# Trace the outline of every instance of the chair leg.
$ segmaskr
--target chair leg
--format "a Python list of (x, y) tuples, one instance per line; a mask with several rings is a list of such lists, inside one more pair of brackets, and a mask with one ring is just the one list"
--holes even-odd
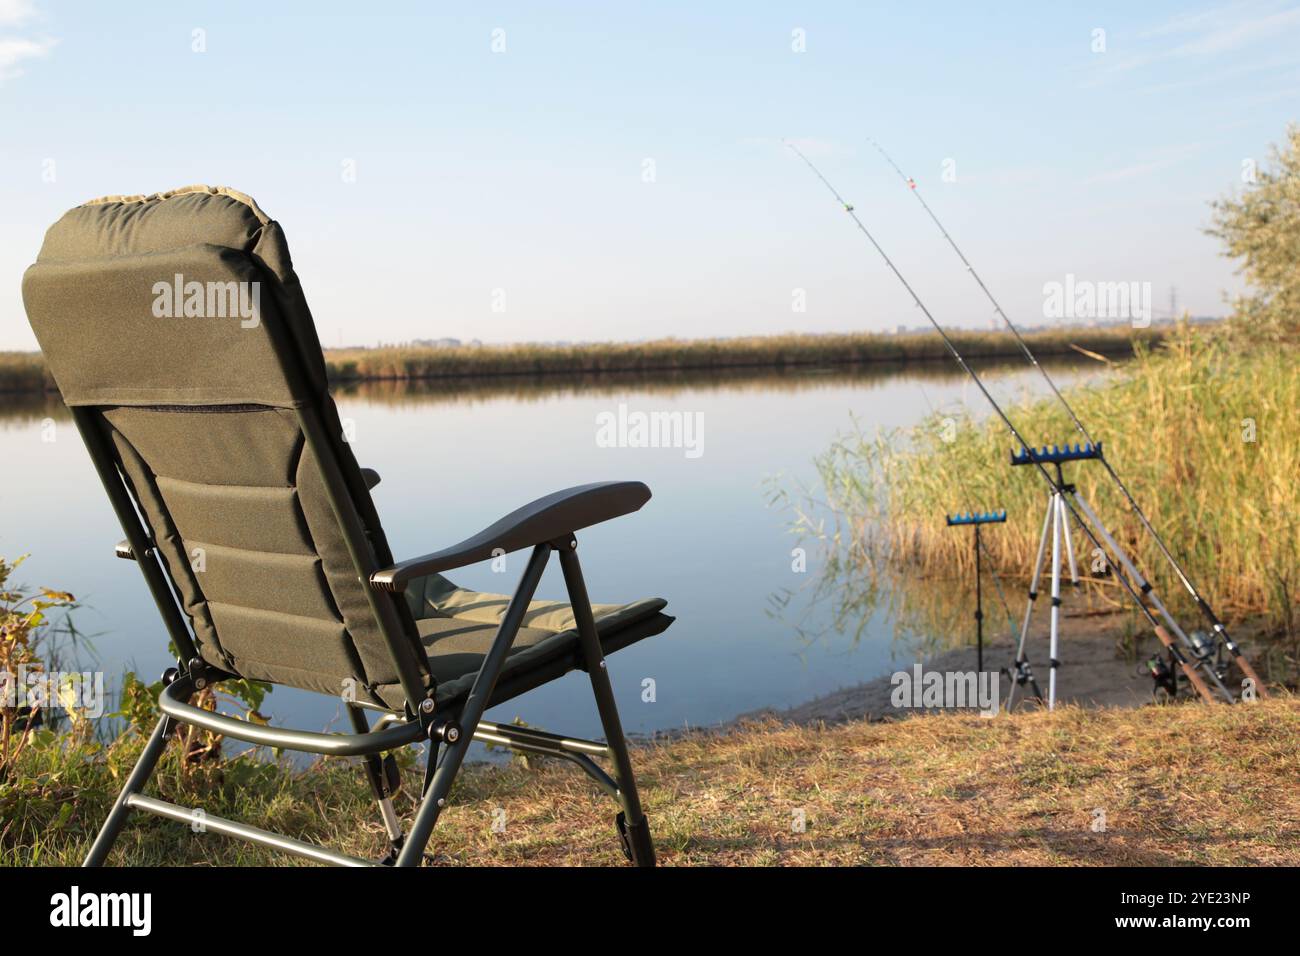
[[(381, 862), (390, 865), (395, 863), (404, 841), (404, 837), (400, 822), (392, 803), (392, 795), (396, 793), (400, 778), (396, 773), (396, 766), (391, 756), (385, 758), (377, 754), (368, 754), (363, 758), (366, 775), (380, 812), (390, 844), (390, 851)], [(363, 734), (371, 732), (369, 723), (362, 708), (349, 702), (347, 708), (350, 720), (356, 733)]]
[(647, 821), (642, 810), (627, 745), (592, 612), (576, 551), (576, 539), (570, 538), (567, 547), (560, 547), (560, 561), (574, 615), (582, 652), (587, 668), (607, 743), (612, 753), (623, 811), (616, 822), (626, 853), (636, 866), (650, 867), (655, 865), (655, 853)]
[(172, 718), (164, 715), (159, 721), (116, 801), (83, 863), (83, 867), (101, 867), (117, 838), (130, 812), (128, 801), (131, 796), (143, 790), (166, 746), (174, 726)]
[(552, 547), (544, 543), (534, 549), (520, 582), (503, 615), (497, 633), (477, 675), (460, 714), (460, 735), (450, 746), (438, 765), (397, 860), (397, 866), (418, 866), (422, 861), (425, 848), (486, 707), (491, 697), (500, 673), (546, 565)]

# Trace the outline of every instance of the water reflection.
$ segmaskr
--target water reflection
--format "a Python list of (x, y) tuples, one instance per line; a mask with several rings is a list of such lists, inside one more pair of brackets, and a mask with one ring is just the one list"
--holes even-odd
[[(903, 376), (914, 382), (950, 382), (959, 376), (949, 362), (936, 361), (905, 364), (888, 362), (824, 367), (811, 366), (730, 368), (723, 370), (682, 370), (566, 375), (548, 374), (505, 376), (489, 379), (452, 378), (415, 380), (397, 379), (343, 383), (332, 389), (339, 400), (353, 398), (390, 404), (417, 404), (426, 402), (481, 403), (504, 398), (522, 402), (533, 402), (566, 395), (616, 395), (632, 390), (647, 394), (674, 396), (688, 390), (726, 390), (740, 395), (748, 391), (796, 391), (891, 380)], [(1068, 359), (1059, 363), (1064, 369), (1083, 369), (1081, 363)], [(987, 367), (1013, 369), (1012, 365), (992, 363)]]
[[(361, 383), (337, 391), (359, 461), (384, 477), (374, 494), (394, 551), (400, 556), (424, 553), (463, 538), (528, 500), (562, 487), (611, 478), (635, 478), (649, 484), (655, 496), (642, 512), (591, 529), (580, 536), (592, 599), (621, 602), (654, 595), (665, 597), (678, 622), (666, 633), (621, 652), (610, 660), (618, 701), (629, 732), (712, 724), (761, 707), (787, 707), (885, 673), (925, 641), (969, 639), (969, 607), (959, 603), (936, 618), (913, 617), (915, 595), (958, 593), (956, 586), (905, 588), (900, 581), (869, 575), (837, 558), (835, 547), (811, 546), (800, 570), (788, 510), (773, 506), (775, 487), (817, 489), (816, 459), (850, 426), (896, 428), (916, 423), (933, 404), (961, 403), (983, 412), (966, 379), (944, 362), (898, 368), (886, 366), (602, 376)], [(55, 396), (0, 396), (0, 515), (0, 554), (32, 553), (23, 580), (72, 591), (83, 605), (78, 626), (99, 636), (96, 643), (111, 690), (127, 666), (152, 680), (167, 664), (166, 637), (133, 564), (110, 557), (120, 533), (67, 413)], [(705, 454), (692, 460), (675, 448), (603, 448), (595, 440), (597, 416), (622, 403), (634, 409), (703, 416)], [(580, 734), (600, 733), (581, 674), (574, 674), (495, 710), (493, 720), (515, 718)], [(276, 722), (315, 728), (346, 723), (334, 701), (278, 687), (263, 706)], [(498, 593), (512, 589), (524, 559), (512, 555), (503, 574), (481, 565), (455, 573), (457, 584)], [(989, 384), (1000, 401), (1037, 389), (1038, 378), (1021, 367), (989, 364)], [(562, 596), (558, 571), (549, 570), (538, 595)], [(1061, 382), (1098, 372), (1094, 364), (1067, 364)]]
[[(921, 659), (961, 646), (974, 646), (974, 613), (976, 596), (973, 581), (964, 578), (926, 574), (919, 569), (871, 563), (831, 539), (809, 543), (823, 552), (820, 573), (803, 589), (780, 588), (769, 596), (768, 615), (787, 629), (806, 655), (812, 650), (843, 642), (845, 652), (865, 640), (878, 638), (871, 625), (880, 615), (891, 622), (890, 645), (896, 659)], [(985, 568), (983, 604), (985, 644), (1018, 637), (1015, 603), (1024, 599), (1025, 582), (1004, 576), (994, 580)]]

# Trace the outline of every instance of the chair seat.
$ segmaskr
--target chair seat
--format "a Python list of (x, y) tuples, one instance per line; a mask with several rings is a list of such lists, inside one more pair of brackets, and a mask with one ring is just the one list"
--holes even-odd
[[(410, 583), (405, 593), (437, 683), (437, 700), (440, 707), (451, 706), (468, 694), (509, 602), (509, 596), (460, 588), (436, 573)], [(507, 700), (582, 665), (573, 613), (570, 604), (538, 599), (530, 603), (492, 697), (493, 704)], [(666, 629), (674, 619), (661, 613), (667, 602), (654, 597), (625, 604), (592, 604), (593, 617), (606, 655)]]

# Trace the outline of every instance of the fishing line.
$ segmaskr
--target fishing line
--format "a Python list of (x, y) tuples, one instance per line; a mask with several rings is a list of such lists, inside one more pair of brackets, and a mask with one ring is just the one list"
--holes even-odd
[[(966, 269), (994, 308), (995, 312), (1012, 333), (1029, 363), (1037, 369), (1083, 438), (1091, 444), (1097, 444), (1088, 430), (1045, 369), (1039, 362), (1018, 328), (1010, 319), (983, 280), (921, 194), (915, 180), (905, 174), (883, 147), (872, 138), (868, 140), (904, 182), (956, 254)], [(1124, 497), (1138, 519), (1157, 546), (1214, 631), (1220, 635), (1231, 654), (1238, 658), (1241, 653), (1224, 626), (1154, 527), (1107, 458), (1101, 456), (1102, 465)], [(1149, 584), (1143, 593), (1150, 593)]]
[[(791, 142), (785, 140), (785, 145), (806, 164), (853, 220), (855, 224), (910, 295), (915, 305), (936, 330), (956, 362), (971, 378), (1020, 446), (1028, 454), (1029, 460), (1052, 489), (1056, 489), (1056, 483), (1042, 461), (1028, 451), (1031, 447), (976, 373), (968, 364), (948, 334), (937, 321), (912, 287), (856, 213), (853, 206), (846, 201), (813, 163)], [(1113, 575), (1124, 587), (1143, 616), (1153, 628), (1160, 628), (1159, 623), (1123, 570), (1117, 566), (1112, 566)], [(1077, 523), (1101, 554), (1108, 553), (1091, 527), (1087, 525), (1069, 496), (1064, 496), (1063, 501)], [(1176, 646), (1172, 645), (1168, 648), (1182, 666), (1191, 667), (1186, 658)]]

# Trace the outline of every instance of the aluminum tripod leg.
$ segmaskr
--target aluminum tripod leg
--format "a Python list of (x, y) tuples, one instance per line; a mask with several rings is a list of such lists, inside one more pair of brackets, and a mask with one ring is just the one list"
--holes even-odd
[(1080, 583), (1070, 530), (1069, 513), (1062, 494), (1058, 498), (1058, 510), (1060, 514), (1061, 527), (1070, 573), (1072, 586), (1077, 589)]
[(1048, 710), (1054, 710), (1056, 695), (1057, 671), (1059, 666), (1058, 647), (1060, 602), (1061, 546), (1062, 527), (1061, 516), (1063, 508), (1061, 493), (1058, 491), (1053, 494), (1051, 507), (1052, 519), (1052, 556), (1050, 626), (1049, 677)]
[(1048, 510), (1046, 511), (1029, 589), (1026, 610), (1023, 620), (1016, 654), (1011, 671), (1011, 686), (1008, 693), (1007, 704), (1008, 712), (1013, 708), (1016, 689), (1020, 682), (1021, 675), (1027, 671), (1028, 663), (1025, 653), (1025, 649), (1032, 613), (1037, 596), (1054, 503), (1054, 498), (1049, 498)]
[(977, 643), (977, 673), (983, 673), (983, 647), (982, 624), (983, 616), (982, 605), (981, 564), (981, 550), (980, 527), (977, 523), (974, 528), (975, 572), (977, 605), (975, 614)]

